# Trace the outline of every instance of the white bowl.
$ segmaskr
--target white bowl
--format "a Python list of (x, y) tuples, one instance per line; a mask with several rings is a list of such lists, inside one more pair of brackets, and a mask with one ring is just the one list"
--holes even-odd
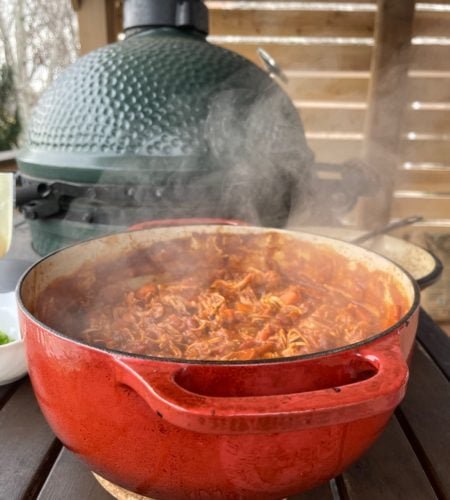
[(15, 292), (9, 292), (7, 293), (0, 293), (0, 331), (5, 332), (12, 341), (6, 344), (0, 345), (0, 385), (5, 385), (21, 378), (27, 373), (27, 365), (25, 357), (23, 340), (20, 333)]
[[(399, 238), (387, 235), (380, 235), (360, 245), (381, 254), (390, 259), (408, 271), (417, 282), (422, 290), (435, 282), (442, 272), (442, 265), (438, 258), (427, 250), (414, 244)], [(327, 227), (310, 227), (298, 228), (299, 231), (304, 231), (340, 239), (351, 242), (355, 238), (364, 234), (364, 231), (343, 227)], [(294, 230), (297, 228), (290, 228)]]

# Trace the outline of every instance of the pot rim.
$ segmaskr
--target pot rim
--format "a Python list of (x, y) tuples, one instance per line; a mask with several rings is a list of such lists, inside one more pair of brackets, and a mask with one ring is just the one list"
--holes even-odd
[[(55, 255), (68, 249), (94, 241), (127, 233), (123, 232), (89, 239), (69, 245), (52, 252), (36, 262), (25, 271), (17, 284), (15, 292), (17, 301), (17, 305), (20, 312), (46, 331), (60, 338), (87, 348), (117, 356), (141, 360), (147, 360), (173, 364), (194, 365), (256, 365), (285, 363), (317, 358), (332, 355), (362, 347), (385, 337), (396, 330), (404, 324), (408, 325), (409, 321), (420, 305), (420, 289), (417, 282), (408, 271), (391, 259), (375, 251), (364, 248), (349, 242), (345, 242), (337, 238), (320, 235), (320, 239), (338, 242), (378, 256), (390, 262), (402, 272), (408, 279), (413, 288), (413, 298), (411, 306), (405, 314), (394, 324), (388, 328), (361, 341), (322, 351), (294, 356), (276, 358), (249, 360), (204, 360), (155, 356), (131, 353), (93, 345), (60, 332), (45, 324), (33, 315), (25, 306), (22, 301), (22, 288), (24, 280), (34, 268)], [(249, 229), (253, 227), (264, 230), (270, 230), (291, 235), (297, 233), (311, 235), (305, 232), (255, 226), (243, 226)], [(197, 229), (208, 226), (225, 227), (219, 223), (191, 226)], [(150, 231), (160, 228), (139, 229), (137, 232)]]

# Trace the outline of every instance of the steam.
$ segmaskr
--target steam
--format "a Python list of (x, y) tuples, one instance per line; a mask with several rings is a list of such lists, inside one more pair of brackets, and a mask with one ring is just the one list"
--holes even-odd
[[(296, 112), (285, 94), (279, 91), (275, 83), (270, 81), (266, 87), (257, 89), (234, 88), (225, 90), (215, 95), (205, 126), (205, 133), (214, 163), (225, 171), (219, 203), (220, 210), (225, 213), (237, 212), (237, 216), (256, 224), (281, 226), (286, 219), (292, 203), (291, 193), (295, 192), (294, 185), (303, 190), (308, 186), (310, 172), (313, 156), (305, 141), (303, 128)], [(246, 81), (240, 74), (237, 80)]]
[[(100, 200), (88, 202), (94, 205), (94, 222), (121, 228), (140, 221), (171, 218), (212, 217), (242, 220), (250, 224), (274, 227), (314, 225), (335, 225), (340, 217), (351, 209), (359, 191), (370, 193), (378, 182), (372, 178), (370, 169), (350, 161), (336, 179), (320, 179), (320, 168), (314, 163), (314, 155), (307, 143), (303, 126), (297, 111), (289, 98), (271, 78), (255, 78), (256, 67), (250, 66), (237, 72), (223, 81), (212, 95), (209, 89), (197, 91), (199, 109), (207, 108), (207, 117), (200, 123), (184, 119), (178, 121), (172, 116), (170, 130), (142, 133), (136, 157), (130, 157), (131, 169), (123, 172), (110, 168), (105, 168), (98, 182), (103, 185), (121, 185), (131, 193), (129, 199), (103, 204)], [(83, 210), (87, 200), (74, 200), (70, 205), (66, 217), (75, 217)], [(173, 145), (169, 152), (162, 149), (169, 144)], [(123, 141), (130, 131), (123, 130)], [(323, 169), (326, 177), (331, 173)]]

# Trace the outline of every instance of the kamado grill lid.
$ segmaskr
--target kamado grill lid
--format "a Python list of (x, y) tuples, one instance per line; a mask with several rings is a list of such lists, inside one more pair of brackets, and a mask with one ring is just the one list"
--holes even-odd
[(294, 155), (297, 168), (311, 159), (298, 113), (289, 99), (268, 74), (240, 55), (206, 42), (207, 14), (205, 5), (199, 1), (174, 1), (126, 0), (124, 12), (126, 39), (91, 52), (66, 69), (43, 95), (35, 109), (29, 126), (25, 145), (18, 159), (21, 171), (28, 176), (77, 182), (151, 182), (155, 173), (208, 172), (229, 168), (239, 161), (249, 163), (257, 170), (258, 156), (269, 154), (275, 162), (276, 157)]
[[(241, 217), (269, 225), (282, 225), (287, 217), (293, 186), (307, 185), (313, 156), (307, 145), (302, 124), (297, 111), (288, 97), (267, 73), (240, 55), (206, 42), (207, 10), (200, 0), (183, 1), (126, 0), (124, 4), (125, 39), (94, 51), (79, 59), (62, 73), (42, 96), (34, 110), (18, 161), (24, 185), (39, 193), (38, 200), (24, 206), (26, 217), (44, 223), (54, 217), (65, 220), (72, 207), (89, 204), (92, 209), (76, 217), (79, 223), (116, 223), (115, 208), (119, 207), (122, 215), (127, 207), (148, 207), (144, 214), (130, 210), (121, 219), (122, 227), (144, 219), (179, 216)], [(256, 195), (259, 200), (249, 203), (256, 216), (243, 214), (242, 205)], [(99, 206), (107, 216), (100, 221), (88, 214), (98, 212)], [(53, 246), (44, 245), (47, 252)], [(105, 187), (111, 187), (108, 196)]]

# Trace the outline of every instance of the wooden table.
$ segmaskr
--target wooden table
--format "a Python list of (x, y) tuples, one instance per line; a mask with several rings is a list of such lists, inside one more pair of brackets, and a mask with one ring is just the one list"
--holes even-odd
[[(411, 377), (406, 398), (380, 439), (368, 453), (341, 476), (327, 484), (310, 492), (294, 497), (298, 500), (407, 500), (450, 499), (450, 390), (448, 382), (450, 371), (450, 341), (422, 310), (417, 343), (411, 368)], [(5, 386), (0, 386), (0, 500), (30, 499), (49, 500), (105, 500), (113, 498), (100, 487), (86, 466), (82, 463), (57, 440), (47, 425), (38, 407), (28, 377), (18, 382)]]

